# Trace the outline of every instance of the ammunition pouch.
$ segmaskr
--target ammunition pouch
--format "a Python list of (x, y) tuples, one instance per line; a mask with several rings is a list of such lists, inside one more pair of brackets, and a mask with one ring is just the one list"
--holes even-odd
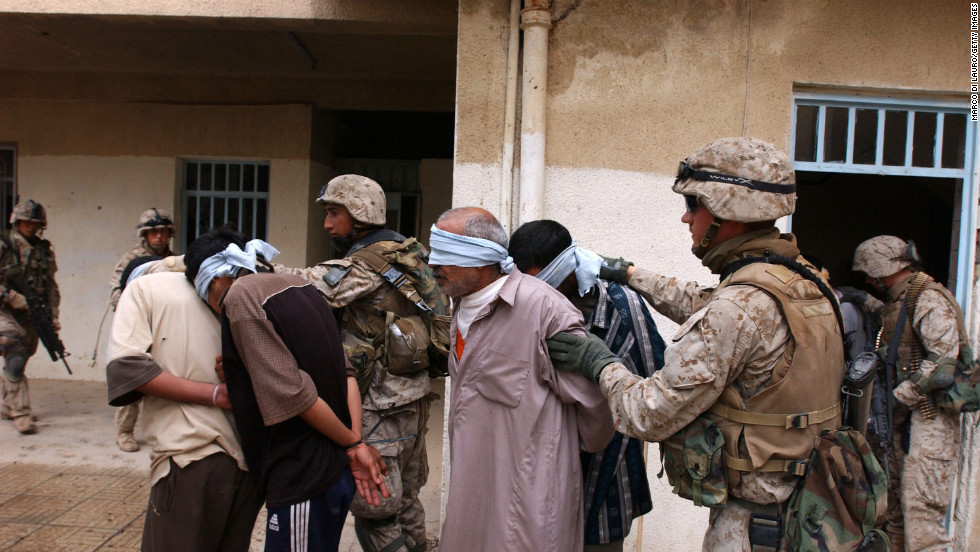
[(726, 478), (724, 454), (724, 438), (721, 430), (715, 422), (702, 415), (697, 418), (687, 426), (661, 443), (662, 474), (666, 472), (668, 481), (673, 487), (673, 492), (682, 498), (693, 501), (696, 506), (720, 507), (726, 503), (728, 496), (728, 486)]
[(401, 317), (387, 311), (384, 338), (384, 363), (389, 373), (400, 376), (412, 375), (426, 369), (430, 363), (427, 350), (431, 342), (429, 335), (429, 331), (421, 317), (416, 315)]

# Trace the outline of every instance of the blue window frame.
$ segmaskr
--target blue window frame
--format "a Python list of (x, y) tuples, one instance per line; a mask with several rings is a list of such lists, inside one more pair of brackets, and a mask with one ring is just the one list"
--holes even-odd
[(880, 98), (801, 92), (794, 95), (792, 155), (795, 170), (802, 171), (947, 178), (959, 179), (962, 183), (957, 195), (959, 214), (953, 217), (956, 248), (955, 295), (967, 314), (970, 310), (977, 227), (978, 181), (974, 173), (977, 123), (970, 121), (969, 101)]

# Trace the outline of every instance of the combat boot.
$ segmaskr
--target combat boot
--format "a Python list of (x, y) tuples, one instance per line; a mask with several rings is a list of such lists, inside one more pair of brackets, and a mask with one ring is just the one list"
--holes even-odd
[(116, 409), (115, 416), (115, 423), (117, 431), (117, 437), (116, 441), (119, 449), (125, 452), (134, 452), (139, 450), (139, 445), (133, 434), (139, 411), (139, 402), (132, 404), (123, 406)]
[(32, 420), (31, 414), (15, 417), (13, 420), (14, 425), (18, 432), (22, 434), (32, 434), (36, 432), (36, 427)]
[(2, 394), (2, 411), (3, 417), (13, 419), (15, 426), (20, 433), (27, 434), (34, 433), (36, 429), (30, 406), (29, 387), (26, 376), (20, 381), (15, 383), (3, 377)]
[(122, 432), (117, 434), (117, 444), (120, 450), (126, 452), (134, 452), (138, 451), (140, 447), (132, 432)]

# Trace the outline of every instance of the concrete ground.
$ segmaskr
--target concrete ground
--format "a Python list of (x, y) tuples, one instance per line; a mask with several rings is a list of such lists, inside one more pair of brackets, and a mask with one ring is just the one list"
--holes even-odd
[[(38, 433), (26, 436), (18, 434), (9, 420), (0, 421), (0, 551), (22, 552), (139, 550), (148, 494), (148, 451), (138, 429), (136, 435), (144, 447), (137, 453), (123, 453), (116, 447), (112, 408), (107, 406), (105, 384), (101, 382), (45, 379), (31, 379), (31, 401), (38, 419)], [(430, 549), (434, 549), (439, 531), (440, 486), (442, 477), (442, 430), (444, 402), (441, 397), (433, 402), (427, 439), (430, 471), (429, 482), (420, 494), (426, 513)], [(342, 552), (360, 551), (353, 530), (353, 519), (348, 516), (340, 546)], [(250, 552), (263, 550), (265, 511), (258, 516)], [(434, 390), (443, 398), (442, 380), (435, 380)]]

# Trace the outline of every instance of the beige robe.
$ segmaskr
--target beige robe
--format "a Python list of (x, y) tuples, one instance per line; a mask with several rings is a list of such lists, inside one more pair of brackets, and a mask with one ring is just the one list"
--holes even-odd
[[(514, 270), (494, 301), (484, 308), (470, 327), (461, 359), (450, 358), (451, 396), (449, 427), (451, 473), (446, 515), (440, 542), (441, 552), (582, 550), (584, 537), (580, 451), (601, 451), (615, 434), (608, 407), (596, 384), (579, 375), (555, 372), (548, 356), (545, 340), (561, 330), (584, 335), (581, 313), (549, 285)], [(456, 321), (454, 316), (451, 352), (456, 350)]]

